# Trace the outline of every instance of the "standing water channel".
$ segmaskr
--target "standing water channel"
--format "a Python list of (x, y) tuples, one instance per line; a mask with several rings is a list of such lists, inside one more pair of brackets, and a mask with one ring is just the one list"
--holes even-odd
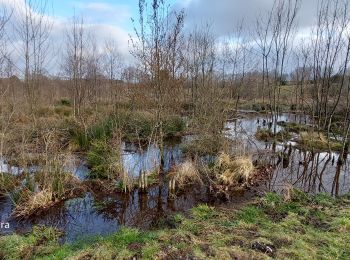
[[(64, 241), (71, 242), (84, 236), (99, 235), (105, 235), (115, 232), (122, 226), (133, 226), (141, 228), (147, 228), (157, 224), (161, 219), (178, 212), (185, 212), (199, 203), (208, 203), (209, 199), (205, 188), (192, 188), (174, 196), (169, 196), (168, 185), (164, 182), (151, 186), (145, 194), (136, 190), (128, 194), (117, 193), (108, 195), (96, 192), (87, 192), (83, 197), (68, 200), (51, 208), (40, 215), (24, 220), (11, 218), (11, 214), (14, 208), (12, 201), (7, 197), (0, 198), (0, 222), (10, 222), (10, 229), (0, 231), (5, 233), (22, 232), (27, 232), (35, 225), (45, 225), (54, 227), (64, 231)], [(225, 135), (233, 141), (233, 147), (252, 155), (254, 162), (271, 166), (271, 171), (266, 181), (261, 183), (259, 189), (280, 192), (288, 186), (293, 186), (310, 193), (326, 192), (335, 195), (345, 194), (350, 191), (349, 157), (343, 166), (336, 165), (338, 153), (313, 153), (309, 151), (304, 151), (296, 147), (295, 136), (290, 141), (273, 146), (271, 143), (259, 141), (255, 138), (255, 134), (258, 129), (268, 127), (266, 115), (244, 112), (236, 119), (225, 124)], [(132, 144), (123, 144), (123, 163), (125, 170), (136, 177), (140, 171), (151, 171), (160, 165), (160, 152), (157, 146), (151, 145), (142, 151)], [(172, 167), (182, 162), (184, 157), (180, 147), (190, 138), (184, 137), (178, 142), (165, 145), (163, 170), (166, 174)], [(83, 162), (79, 161), (71, 170), (79, 178), (83, 180), (87, 178), (89, 170)], [(291, 122), (306, 122), (309, 120), (301, 115), (289, 114), (283, 114), (279, 116), (278, 121)], [(21, 169), (7, 165), (4, 161), (0, 161), (0, 171), (19, 174)], [(233, 200), (237, 202), (244, 200), (244, 195)]]

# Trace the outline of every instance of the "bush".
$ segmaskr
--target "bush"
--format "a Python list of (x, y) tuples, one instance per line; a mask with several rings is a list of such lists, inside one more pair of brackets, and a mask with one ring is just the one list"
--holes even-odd
[(59, 101), (59, 105), (66, 106), (71, 106), (72, 104), (71, 100), (67, 98), (63, 98)]
[(94, 178), (99, 177), (105, 178), (107, 177), (108, 167), (107, 162), (108, 150), (108, 146), (106, 141), (104, 140), (95, 140), (91, 145), (91, 146), (87, 154), (87, 160), (88, 164), (91, 168), (90, 177)]
[(55, 111), (56, 114), (67, 117), (71, 116), (72, 112), (72, 109), (68, 107), (60, 106), (59, 107), (55, 107), (54, 111)]
[(342, 148), (342, 144), (339, 142), (328, 140), (326, 136), (324, 134), (315, 132), (300, 132), (300, 137), (298, 141), (304, 148), (311, 150), (322, 151), (326, 151), (330, 148), (332, 150), (336, 151), (340, 151)]
[(186, 125), (184, 121), (181, 117), (173, 116), (167, 119), (164, 124), (164, 132), (167, 138), (176, 136), (177, 134), (185, 130)]
[(261, 105), (259, 104), (253, 104), (252, 107), (252, 109), (258, 112), (262, 110), (263, 110)]
[(183, 145), (182, 148), (183, 152), (188, 154), (191, 155), (198, 155), (202, 156), (211, 155), (217, 155), (221, 149), (222, 149), (224, 144), (228, 141), (225, 137), (217, 136), (203, 135), (194, 140), (189, 143)]
[(4, 195), (9, 192), (10, 192), (19, 184), (17, 179), (16, 179), (14, 175), (0, 172), (0, 195)]
[(114, 177), (119, 174), (122, 169), (121, 165), (121, 159), (119, 150), (119, 146), (114, 147), (110, 144), (104, 139), (100, 140), (94, 140), (87, 154), (87, 158), (88, 164), (91, 168), (90, 177), (92, 178), (96, 178), (109, 179)]

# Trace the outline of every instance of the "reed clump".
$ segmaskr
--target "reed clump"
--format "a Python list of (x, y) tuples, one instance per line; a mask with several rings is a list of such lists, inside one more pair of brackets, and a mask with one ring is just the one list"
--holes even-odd
[(17, 218), (26, 218), (43, 211), (62, 201), (78, 196), (86, 191), (85, 187), (78, 178), (70, 173), (55, 173), (47, 174), (44, 172), (40, 172), (33, 175), (27, 174), (24, 184), (21, 188), (12, 192), (11, 197), (15, 204), (15, 208), (12, 215)]
[(5, 195), (17, 187), (19, 183), (19, 179), (15, 176), (11, 174), (5, 173), (0, 173), (0, 195)]
[(214, 172), (217, 179), (225, 185), (230, 186), (235, 186), (247, 183), (249, 179), (252, 175), (254, 171), (254, 168), (251, 157), (232, 157), (228, 154), (222, 152), (217, 159), (214, 166)]
[(170, 181), (169, 183), (169, 187), (172, 191), (173, 190), (175, 189), (175, 185), (181, 189), (188, 185), (199, 184), (203, 184), (201, 173), (195, 163), (191, 160), (188, 160), (184, 162), (177, 166), (175, 170), (169, 174)]
[(28, 217), (32, 215), (42, 209), (47, 208), (53, 205), (54, 203), (53, 197), (54, 197), (53, 193), (51, 189), (47, 189), (37, 192), (33, 192), (28, 189), (26, 189), (21, 192), (21, 196), (19, 202), (17, 203), (12, 215), (17, 218), (24, 217)]

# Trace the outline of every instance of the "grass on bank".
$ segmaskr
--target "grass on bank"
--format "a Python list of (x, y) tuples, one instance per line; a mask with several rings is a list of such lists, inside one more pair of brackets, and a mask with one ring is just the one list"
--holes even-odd
[(205, 205), (199, 205), (191, 210), (191, 217), (187, 218), (181, 215), (175, 215), (171, 220), (172, 224), (153, 231), (141, 231), (130, 228), (123, 228), (118, 232), (104, 238), (99, 237), (87, 239), (76, 243), (59, 246), (57, 236), (52, 233), (52, 229), (44, 229), (37, 233), (38, 227), (31, 233), (25, 236), (13, 235), (0, 238), (1, 257), (8, 259), (30, 258), (39, 259), (119, 259), (135, 257), (145, 259), (163, 258), (167, 257), (180, 258), (215, 259), (247, 258), (264, 259), (270, 258), (285, 259), (346, 259), (350, 254), (350, 195), (335, 199), (323, 193), (312, 197), (299, 191), (292, 190), (285, 199), (273, 193), (268, 193), (258, 201), (245, 206), (239, 210), (227, 208), (216, 208)]
[[(81, 129), (72, 131), (72, 138), (79, 150), (87, 150), (92, 142), (98, 140), (109, 139), (117, 129), (120, 131), (122, 140), (132, 142), (146, 141), (154, 136), (156, 129), (156, 118), (154, 114), (146, 111), (128, 111), (121, 109), (113, 114), (101, 120), (87, 129), (84, 133)], [(181, 134), (185, 128), (185, 121), (180, 116), (172, 115), (167, 115), (163, 121), (163, 133), (165, 139)]]
[(342, 146), (341, 142), (336, 141), (327, 139), (327, 138), (323, 133), (311, 132), (301, 132), (300, 135), (298, 142), (302, 147), (308, 150), (317, 151), (326, 151), (330, 150), (335, 151), (340, 151), (342, 150)]
[(275, 134), (271, 131), (273, 130), (260, 128), (261, 129), (258, 129), (255, 135), (256, 138), (261, 141), (267, 142), (271, 142), (275, 140), (281, 142), (291, 139), (292, 136), (290, 132), (284, 130), (280, 131)]

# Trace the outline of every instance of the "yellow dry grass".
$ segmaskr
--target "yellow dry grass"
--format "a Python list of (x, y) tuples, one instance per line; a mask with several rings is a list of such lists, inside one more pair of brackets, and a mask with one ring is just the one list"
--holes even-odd
[(15, 209), (12, 216), (19, 217), (29, 216), (33, 214), (38, 210), (48, 207), (52, 204), (54, 203), (53, 200), (53, 193), (50, 189), (46, 189), (35, 193), (29, 192), (27, 192), (21, 199), (21, 203), (17, 204)]
[(194, 162), (189, 160), (178, 165), (175, 171), (169, 174), (169, 177), (174, 179), (178, 187), (182, 188), (187, 185), (191, 184), (202, 183), (201, 175)]
[(318, 141), (322, 142), (323, 143), (327, 143), (327, 138), (323, 135), (325, 134), (314, 132), (301, 132), (300, 135), (300, 137), (303, 142)]
[(217, 174), (217, 178), (221, 181), (226, 185), (231, 186), (235, 186), (243, 180), (244, 183), (246, 183), (253, 172), (254, 168), (251, 158), (247, 157), (241, 157), (231, 158), (229, 154), (222, 153), (218, 158), (215, 164), (215, 173)]

